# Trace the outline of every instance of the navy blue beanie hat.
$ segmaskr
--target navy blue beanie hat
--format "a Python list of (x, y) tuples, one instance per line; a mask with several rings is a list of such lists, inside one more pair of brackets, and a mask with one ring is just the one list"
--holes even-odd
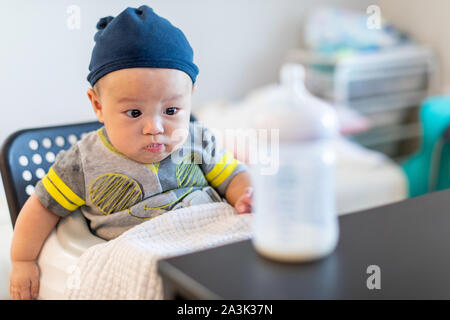
[(93, 49), (89, 69), (90, 73), (87, 78), (92, 87), (103, 76), (109, 73), (120, 69), (138, 67), (168, 68), (181, 70), (188, 74), (194, 84), (199, 71), (198, 67), (193, 62), (193, 51), (183, 32), (174, 26), (167, 20), (157, 15), (150, 7), (144, 5), (138, 8), (127, 8), (115, 18), (110, 16), (101, 18), (97, 24), (97, 32), (94, 37), (95, 45)]

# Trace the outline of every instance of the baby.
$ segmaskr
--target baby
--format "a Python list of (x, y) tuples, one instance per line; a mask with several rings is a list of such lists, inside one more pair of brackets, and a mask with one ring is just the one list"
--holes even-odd
[(28, 299), (37, 297), (39, 289), (39, 271), (36, 260), (44, 241), (60, 219), (79, 209), (88, 220), (91, 230), (97, 235), (107, 240), (113, 239), (135, 225), (171, 210), (202, 203), (226, 201), (235, 207), (238, 213), (250, 213), (252, 208), (252, 191), (249, 174), (245, 165), (234, 159), (231, 153), (219, 147), (213, 133), (196, 122), (190, 122), (191, 98), (199, 68), (193, 63), (193, 52), (183, 32), (146, 6), (128, 8), (116, 17), (102, 18), (97, 25), (97, 31), (89, 69), (88, 80), (92, 86), (87, 93), (97, 118), (104, 126), (88, 134), (69, 149), (59, 154), (46, 176), (36, 185), (35, 192), (24, 205), (16, 222), (11, 249), (12, 270), (10, 280), (10, 294), (13, 299)]

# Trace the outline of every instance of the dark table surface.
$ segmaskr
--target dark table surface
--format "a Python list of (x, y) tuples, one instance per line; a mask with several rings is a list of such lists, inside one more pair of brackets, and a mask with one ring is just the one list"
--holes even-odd
[[(259, 255), (254, 249), (250, 240), (160, 261), (158, 267), (164, 283), (165, 298), (212, 299), (450, 299), (450, 189), (410, 199), (392, 204), (339, 217), (340, 235), (338, 246), (334, 252), (321, 260), (305, 264), (285, 264), (269, 260)], [(380, 268), (380, 289), (368, 289), (367, 282), (372, 273), (368, 273), (367, 268), (373, 264)]]

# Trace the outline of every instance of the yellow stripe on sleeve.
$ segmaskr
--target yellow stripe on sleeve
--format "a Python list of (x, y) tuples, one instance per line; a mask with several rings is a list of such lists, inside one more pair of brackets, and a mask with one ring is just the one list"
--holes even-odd
[(86, 202), (73, 192), (60, 178), (53, 169), (53, 167), (51, 167), (47, 175), (50, 180), (59, 190), (65, 197), (78, 206), (86, 205), (85, 204)]
[(70, 211), (73, 211), (79, 207), (69, 202), (59, 191), (52, 183), (48, 178), (48, 176), (45, 176), (42, 180), (42, 182), (44, 186), (47, 191), (61, 206)]
[(209, 182), (210, 182), (215, 179), (228, 163), (229, 161), (233, 159), (231, 152), (226, 152), (223, 156), (215, 166), (209, 173), (205, 175), (206, 180)]
[(238, 160), (234, 159), (233, 160), (219, 175), (211, 182), (211, 185), (214, 187), (220, 186), (219, 185), (225, 181), (228, 176), (232, 173), (238, 164), (239, 163)]

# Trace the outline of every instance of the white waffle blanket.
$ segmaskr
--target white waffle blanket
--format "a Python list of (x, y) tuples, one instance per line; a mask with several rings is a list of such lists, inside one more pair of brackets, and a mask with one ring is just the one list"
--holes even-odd
[(79, 271), (79, 278), (66, 288), (65, 296), (70, 299), (163, 299), (162, 282), (157, 270), (157, 261), (160, 259), (184, 254), (199, 250), (223, 245), (250, 238), (250, 228), (251, 214), (238, 214), (233, 207), (226, 203), (208, 203), (172, 211), (134, 227), (115, 239), (88, 249), (80, 258), (77, 266)]

